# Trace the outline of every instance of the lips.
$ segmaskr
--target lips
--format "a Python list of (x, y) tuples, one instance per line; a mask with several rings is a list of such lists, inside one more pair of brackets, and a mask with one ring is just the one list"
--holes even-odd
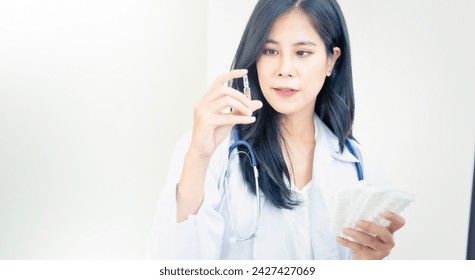
[(276, 94), (282, 97), (290, 97), (296, 94), (297, 92), (297, 90), (292, 88), (282, 87), (280, 88), (274, 88)]

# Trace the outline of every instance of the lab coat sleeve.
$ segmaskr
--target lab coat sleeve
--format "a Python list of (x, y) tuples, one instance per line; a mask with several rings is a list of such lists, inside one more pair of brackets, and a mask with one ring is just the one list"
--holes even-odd
[(222, 160), (227, 160), (227, 155), (225, 146), (228, 141), (225, 140), (216, 150), (212, 157), (206, 174), (205, 181), (204, 200), (196, 215), (189, 215), (187, 220), (179, 223), (176, 220), (176, 188), (181, 175), (185, 155), (189, 147), (191, 140), (191, 131), (180, 139), (175, 148), (170, 165), (168, 175), (162, 190), (156, 212), (151, 232), (148, 239), (148, 252), (149, 258), (156, 259), (217, 259), (220, 255), (224, 230), (224, 218), (217, 212), (223, 195), (218, 188), (218, 184), (222, 167), (226, 165)]

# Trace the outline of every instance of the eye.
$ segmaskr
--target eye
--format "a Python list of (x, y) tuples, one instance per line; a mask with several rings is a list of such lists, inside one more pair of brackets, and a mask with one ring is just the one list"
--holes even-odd
[(297, 55), (302, 57), (307, 56), (312, 53), (308, 51), (306, 51), (300, 50), (296, 52)]
[(277, 55), (278, 53), (277, 51), (273, 49), (267, 49), (269, 48), (265, 49), (264, 49), (263, 53), (266, 55)]

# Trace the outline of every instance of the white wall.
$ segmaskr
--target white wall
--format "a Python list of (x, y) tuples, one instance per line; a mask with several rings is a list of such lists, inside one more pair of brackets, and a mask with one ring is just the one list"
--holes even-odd
[[(228, 70), (245, 24), (256, 0), (160, 1), (145, 0), (33, 1), (0, 1), (0, 259), (67, 259), (94, 258), (119, 259), (144, 258), (146, 237), (174, 143), (192, 125), (192, 105), (216, 75)], [(359, 140), (381, 156), (396, 187), (417, 195), (416, 202), (405, 213), (408, 224), (398, 235), (398, 244), (393, 253), (395, 259), (463, 259), (465, 255), (470, 188), (473, 165), (475, 130), (475, 89), (470, 76), (474, 62), (474, 40), (469, 26), (475, 26), (473, 1), (409, 1), (339, 0), (347, 19), (352, 42), (357, 111), (355, 133)]]
[(146, 250), (146, 240), (161, 185), (164, 180), (172, 147), (178, 137), (191, 127), (193, 101), (206, 87), (206, 5), (199, 1), (105, 0), (71, 1), (50, 0), (38, 1), (0, 1), (0, 259), (79, 259), (84, 258), (103, 259), (144, 258)]
[(361, 142), (370, 147), (379, 155), (388, 154), (381, 157), (395, 185), (399, 188), (415, 194), (417, 200), (404, 214), (407, 219), (407, 225), (398, 235), (398, 244), (393, 253), (393, 258), (408, 259), (465, 259), (466, 251), (473, 167), (475, 131), (475, 87), (472, 76), (475, 62), (473, 29), (475, 25), (475, 2), (466, 0), (448, 1), (411, 0), (397, 1), (340, 1), (346, 17), (352, 41), (355, 85), (357, 105), (355, 134)]
[[(352, 47), (356, 105), (355, 135), (360, 142), (378, 156), (387, 170), (396, 188), (415, 194), (417, 201), (404, 212), (408, 225), (397, 234), (397, 247), (393, 250), (392, 259), (464, 259), (466, 252), (475, 137), (475, 87), (470, 75), (473, 74), (475, 41), (471, 27), (475, 26), (475, 5), (473, 1), (464, 0), (446, 1), (420, 0), (377, 1), (367, 0), (339, 0), (348, 24)], [(208, 0), (214, 5), (209, 7), (208, 44), (209, 82), (215, 75), (228, 69), (248, 17), (256, 1), (228, 1)]]
[(258, 0), (242, 0), (238, 1), (232, 0), (207, 0), (208, 6), (208, 25), (207, 23), (208, 44), (207, 48), (208, 84), (211, 84), (217, 76), (225, 72), (229, 71), (236, 51), (247, 22), (257, 1)]

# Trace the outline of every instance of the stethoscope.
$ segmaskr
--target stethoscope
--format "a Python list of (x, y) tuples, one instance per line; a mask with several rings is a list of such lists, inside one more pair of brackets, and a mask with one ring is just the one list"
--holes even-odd
[[(255, 235), (259, 227), (261, 215), (260, 190), (258, 176), (259, 178), (259, 174), (257, 166), (257, 161), (254, 150), (248, 142), (244, 140), (241, 140), (238, 131), (235, 129), (233, 129), (234, 139), (234, 143), (229, 147), (227, 168), (224, 176), (224, 180), (223, 185), (227, 203), (231, 226), (234, 236), (233, 240), (239, 241), (243, 241), (252, 239)], [(231, 211), (227, 178), (229, 167), (232, 158), (240, 153), (243, 153), (247, 155), (249, 159), (250, 163), (253, 168), (254, 177), (256, 189), (255, 191), (256, 195), (256, 217), (257, 217), (250, 235), (244, 236), (240, 235), (236, 230)], [(363, 172), (361, 164), (358, 157), (349, 140), (347, 138), (345, 141), (345, 146), (354, 157), (359, 160), (355, 164), (358, 180), (360, 181), (364, 180)], [(232, 156), (232, 152), (240, 146), (244, 146), (248, 149), (248, 153), (239, 150)]]

